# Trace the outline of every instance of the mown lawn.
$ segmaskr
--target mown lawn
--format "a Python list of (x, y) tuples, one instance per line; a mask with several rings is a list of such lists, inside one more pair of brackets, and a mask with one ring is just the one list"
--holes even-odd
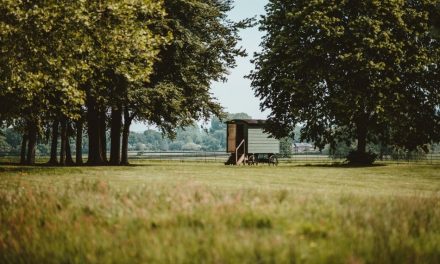
[(0, 166), (0, 263), (308, 263), (440, 263), (440, 166), (406, 165), (393, 165), (362, 168), (303, 166), (285, 164), (275, 168), (266, 166), (250, 167), (228, 167), (217, 164), (167, 162), (146, 162), (132, 167), (81, 167), (61, 168)]

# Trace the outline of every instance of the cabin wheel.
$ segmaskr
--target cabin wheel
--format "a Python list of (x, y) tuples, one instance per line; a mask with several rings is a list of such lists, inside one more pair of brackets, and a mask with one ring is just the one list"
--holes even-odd
[(254, 154), (250, 154), (248, 157), (247, 162), (248, 165), (255, 165), (256, 163), (256, 158)]
[(278, 164), (278, 159), (275, 154), (271, 154), (269, 157), (268, 162), (269, 166), (272, 165), (277, 166)]

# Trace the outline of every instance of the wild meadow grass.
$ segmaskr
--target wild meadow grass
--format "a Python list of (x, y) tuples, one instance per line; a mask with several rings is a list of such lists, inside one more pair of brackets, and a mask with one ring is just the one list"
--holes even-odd
[(392, 165), (362, 168), (284, 165), (277, 167), (228, 167), (217, 164), (166, 162), (147, 162), (128, 167), (75, 167), (65, 168), (0, 166), (0, 263), (440, 263), (440, 166)]

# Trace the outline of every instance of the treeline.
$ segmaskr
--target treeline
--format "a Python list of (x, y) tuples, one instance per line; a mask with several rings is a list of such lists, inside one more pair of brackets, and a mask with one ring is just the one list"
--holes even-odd
[[(225, 151), (226, 147), (226, 123), (215, 116), (210, 122), (208, 127), (201, 127), (196, 124), (181, 128), (177, 128), (175, 132), (175, 136), (171, 138), (157, 130), (149, 129), (143, 132), (135, 132), (131, 131), (128, 138), (128, 151), (136, 151), (140, 153), (144, 151)], [(16, 155), (20, 152), (22, 136), (15, 128), (6, 128), (0, 131), (0, 155)], [(36, 150), (37, 155), (44, 156), (49, 156), (51, 151), (50, 140), (50, 134), (45, 137), (40, 137), (37, 143)], [(227, 114), (225, 120), (240, 119), (252, 119), (247, 113), (237, 113), (235, 114)], [(88, 138), (85, 134), (82, 139), (82, 149), (88, 152)], [(107, 143), (105, 152), (108, 152), (111, 148), (110, 132), (106, 134)], [(69, 136), (67, 144), (73, 152), (75, 146), (71, 143), (75, 142)], [(60, 139), (58, 139), (58, 147), (60, 143)]]
[[(222, 109), (210, 92), (210, 82), (224, 80), (229, 68), (235, 67), (235, 57), (245, 56), (245, 52), (237, 46), (239, 29), (249, 26), (251, 21), (232, 22), (227, 19), (227, 14), (232, 8), (232, 2), (221, 0), (196, 0), (74, 1), (19, 1), (3, 1), (0, 10), (0, 120), (4, 127), (13, 127), (22, 134), (20, 147), (22, 164), (34, 164), (37, 143), (46, 139), (50, 141), (50, 164), (82, 164), (83, 140), (85, 135), (88, 142), (88, 165), (127, 164), (130, 126), (134, 120), (158, 127), (161, 132), (172, 138), (176, 135), (176, 128), (189, 126), (196, 120), (208, 120), (214, 116), (223, 116)], [(75, 141), (76, 157), (72, 157), (71, 140)], [(110, 156), (106, 149), (109, 144)]]
[[(210, 122), (209, 128), (202, 128), (196, 125), (186, 127), (177, 129), (175, 138), (164, 137), (159, 131), (152, 130), (147, 130), (142, 133), (130, 133), (129, 142), (131, 149), (139, 152), (148, 151), (226, 151), (226, 123), (215, 116)], [(235, 113), (233, 114), (227, 114), (225, 121), (235, 119), (251, 119), (252, 117), (245, 113)]]
[(216, 130), (205, 130), (195, 125), (185, 128), (181, 128), (176, 131), (176, 136), (172, 139), (163, 136), (163, 134), (155, 130), (147, 130), (141, 133), (131, 132), (129, 139), (129, 150), (136, 151), (140, 154), (146, 151), (225, 151), (226, 147), (226, 129)]

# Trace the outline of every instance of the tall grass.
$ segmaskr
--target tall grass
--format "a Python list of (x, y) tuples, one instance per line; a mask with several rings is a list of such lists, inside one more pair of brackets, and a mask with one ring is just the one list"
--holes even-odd
[(389, 166), (364, 168), (312, 167), (283, 166), (271, 169), (265, 166), (232, 168), (209, 164), (148, 163), (126, 168), (20, 168), (9, 166), (0, 168), (0, 263), (305, 263), (440, 263), (440, 182), (439, 167), (419, 166)]

